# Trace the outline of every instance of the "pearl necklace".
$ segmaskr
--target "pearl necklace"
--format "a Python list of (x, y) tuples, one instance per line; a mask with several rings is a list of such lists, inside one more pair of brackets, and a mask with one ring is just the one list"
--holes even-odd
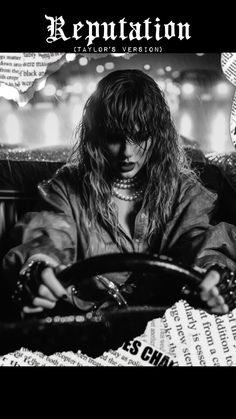
[(136, 187), (140, 185), (140, 184), (141, 183), (137, 182), (124, 183), (120, 181), (120, 182), (115, 181), (113, 185), (114, 186), (119, 189), (130, 189), (135, 188), (133, 189), (138, 188)]
[(137, 177), (137, 176), (132, 177), (134, 178), (120, 179), (115, 179), (114, 183), (113, 184), (116, 188), (121, 189), (129, 189), (134, 188), (140, 185), (140, 181)]
[(132, 201), (137, 199), (141, 197), (143, 193), (143, 189), (139, 189), (141, 190), (135, 192), (134, 194), (130, 195), (124, 195), (119, 192), (115, 186), (113, 186), (112, 191), (113, 195), (122, 200), (128, 201)]
[(113, 183), (112, 188), (112, 194), (118, 198), (125, 201), (132, 201), (136, 200), (142, 196), (143, 194), (143, 190), (142, 188), (134, 192), (133, 194), (129, 195), (125, 195), (119, 192), (118, 189), (136, 189), (140, 186), (141, 182), (137, 175), (132, 178), (123, 179), (120, 179), (116, 178)]

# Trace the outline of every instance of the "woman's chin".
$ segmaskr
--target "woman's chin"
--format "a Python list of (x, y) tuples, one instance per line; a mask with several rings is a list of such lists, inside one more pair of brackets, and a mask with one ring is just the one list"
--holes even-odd
[(132, 170), (128, 171), (120, 171), (119, 175), (120, 177), (125, 179), (129, 178), (133, 178), (139, 171), (139, 168), (135, 166)]

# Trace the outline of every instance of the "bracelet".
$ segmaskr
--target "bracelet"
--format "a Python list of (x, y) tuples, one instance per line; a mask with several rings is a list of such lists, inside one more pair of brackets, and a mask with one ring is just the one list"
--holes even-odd
[(119, 306), (126, 306), (128, 305), (126, 300), (121, 293), (119, 289), (114, 283), (114, 282), (105, 277), (101, 275), (97, 275), (96, 277), (102, 284), (110, 296), (112, 296), (116, 301)]

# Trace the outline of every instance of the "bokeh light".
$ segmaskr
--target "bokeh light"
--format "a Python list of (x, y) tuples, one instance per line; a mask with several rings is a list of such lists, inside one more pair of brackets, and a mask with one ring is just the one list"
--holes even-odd
[(65, 57), (67, 62), (70, 62), (75, 60), (76, 56), (76, 54), (74, 53), (67, 53)]
[(229, 87), (227, 83), (225, 82), (221, 82), (216, 85), (215, 89), (218, 94), (219, 95), (223, 97), (227, 95), (228, 95), (229, 91)]
[(42, 91), (42, 93), (46, 96), (52, 96), (56, 93), (56, 89), (57, 90), (55, 85), (51, 83), (48, 83), (48, 85), (47, 83)]
[(106, 62), (105, 64), (105, 68), (106, 70), (110, 70), (114, 69), (115, 65), (113, 62)]
[(75, 127), (81, 118), (84, 105), (91, 94), (95, 91), (98, 81), (111, 71), (129, 68), (136, 68), (148, 73), (153, 78), (164, 93), (178, 132), (192, 143), (196, 142), (197, 146), (205, 152), (224, 152), (234, 149), (230, 135), (229, 120), (234, 94), (234, 86), (227, 81), (222, 74), (220, 54), (130, 54), (122, 53), (81, 55), (68, 53), (61, 68), (50, 74), (46, 74), (34, 83), (34, 94), (19, 94), (17, 89), (0, 82), (0, 144), (21, 144), (27, 147), (38, 147), (42, 145), (71, 145), (70, 140)]
[(186, 83), (182, 85), (182, 93), (185, 95), (192, 95), (194, 92), (195, 88), (193, 84), (191, 83)]
[(79, 60), (79, 64), (82, 66), (86, 66), (88, 64), (88, 60), (87, 57), (81, 57)]
[(104, 71), (104, 66), (102, 65), (97, 65), (96, 68), (97, 73), (103, 73)]

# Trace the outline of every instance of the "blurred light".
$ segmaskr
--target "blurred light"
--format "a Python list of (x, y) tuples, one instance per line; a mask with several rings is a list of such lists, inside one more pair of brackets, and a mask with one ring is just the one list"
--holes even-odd
[(115, 66), (113, 62), (108, 62), (106, 63), (105, 64), (105, 69), (110, 70), (112, 70)]
[(81, 119), (83, 111), (83, 107), (81, 103), (78, 103), (73, 106), (73, 109), (71, 113), (71, 122), (73, 126), (73, 127), (77, 125)]
[(23, 108), (27, 105), (28, 101), (24, 99), (19, 99), (18, 102), (18, 106), (21, 108)]
[(55, 112), (51, 111), (46, 115), (43, 127), (44, 136), (44, 140), (47, 146), (48, 145), (54, 145), (58, 143), (60, 135), (59, 130), (59, 121), (58, 117)]
[(204, 56), (206, 54), (204, 53), (196, 53), (197, 56)]
[(215, 116), (212, 122), (212, 126), (211, 137), (210, 137), (212, 149), (216, 152), (224, 152), (225, 150), (225, 146), (227, 138), (227, 134), (228, 126), (227, 119), (225, 114), (223, 111), (219, 111)]
[(100, 73), (104, 72), (104, 66), (102, 65), (97, 65), (96, 70), (99, 74)]
[(88, 93), (91, 94), (96, 90), (97, 84), (95, 81), (90, 81), (87, 85), (87, 87), (86, 88)]
[(58, 97), (59, 96), (62, 96), (63, 94), (63, 93), (62, 89), (57, 89), (56, 93)]
[(166, 90), (167, 92), (172, 94), (176, 96), (180, 94), (180, 88), (175, 84), (174, 84), (172, 80), (167, 82), (166, 83)]
[(172, 71), (172, 67), (171, 66), (167, 66), (166, 65), (165, 70), (168, 72)]
[(172, 75), (175, 79), (176, 78), (179, 77), (180, 73), (180, 71), (177, 71), (177, 70), (173, 72)]
[(65, 86), (65, 91), (68, 93), (72, 93), (73, 91), (73, 85), (72, 85), (68, 84), (70, 85)]
[(187, 138), (191, 137), (192, 125), (192, 119), (189, 114), (185, 113), (183, 113), (180, 119), (180, 133), (184, 136), (189, 137)]
[(46, 84), (46, 85), (42, 91), (42, 93), (46, 96), (51, 96), (55, 95), (56, 91), (56, 86), (54, 84), (50, 83)]
[(145, 70), (150, 70), (151, 67), (150, 64), (145, 64), (144, 67)]
[(184, 93), (186, 95), (192, 95), (195, 89), (194, 85), (190, 83), (184, 83), (182, 86), (182, 93)]
[(44, 77), (38, 81), (37, 85), (35, 90), (38, 91), (39, 91), (45, 87), (46, 83), (46, 77)]
[(76, 57), (76, 54), (72, 53), (67, 53), (65, 57), (68, 63), (69, 62), (74, 61)]
[(75, 94), (79, 94), (82, 93), (83, 89), (83, 87), (82, 83), (78, 81), (78, 82), (75, 83), (72, 87), (72, 92), (77, 93)]
[(224, 96), (228, 94), (229, 92), (229, 87), (226, 82), (221, 82), (216, 85), (216, 91), (220, 96)]
[(210, 93), (203, 93), (201, 96), (201, 100), (204, 101), (211, 101), (212, 99), (212, 94)]
[(21, 142), (22, 134), (21, 126), (17, 116), (12, 113), (11, 113), (7, 115), (5, 122), (5, 128), (7, 139), (8, 144), (13, 144)]
[(19, 97), (19, 93), (17, 89), (15, 87), (9, 86), (5, 84), (0, 84), (0, 96), (4, 97), (5, 99), (10, 100), (18, 101)]
[(162, 68), (160, 68), (156, 70), (157, 74), (161, 76), (165, 74), (165, 70)]
[(85, 57), (81, 57), (79, 60), (79, 64), (82, 66), (84, 66), (88, 64), (88, 59)]
[(125, 53), (111, 53), (111, 55), (115, 57), (119, 57), (125, 55)]

